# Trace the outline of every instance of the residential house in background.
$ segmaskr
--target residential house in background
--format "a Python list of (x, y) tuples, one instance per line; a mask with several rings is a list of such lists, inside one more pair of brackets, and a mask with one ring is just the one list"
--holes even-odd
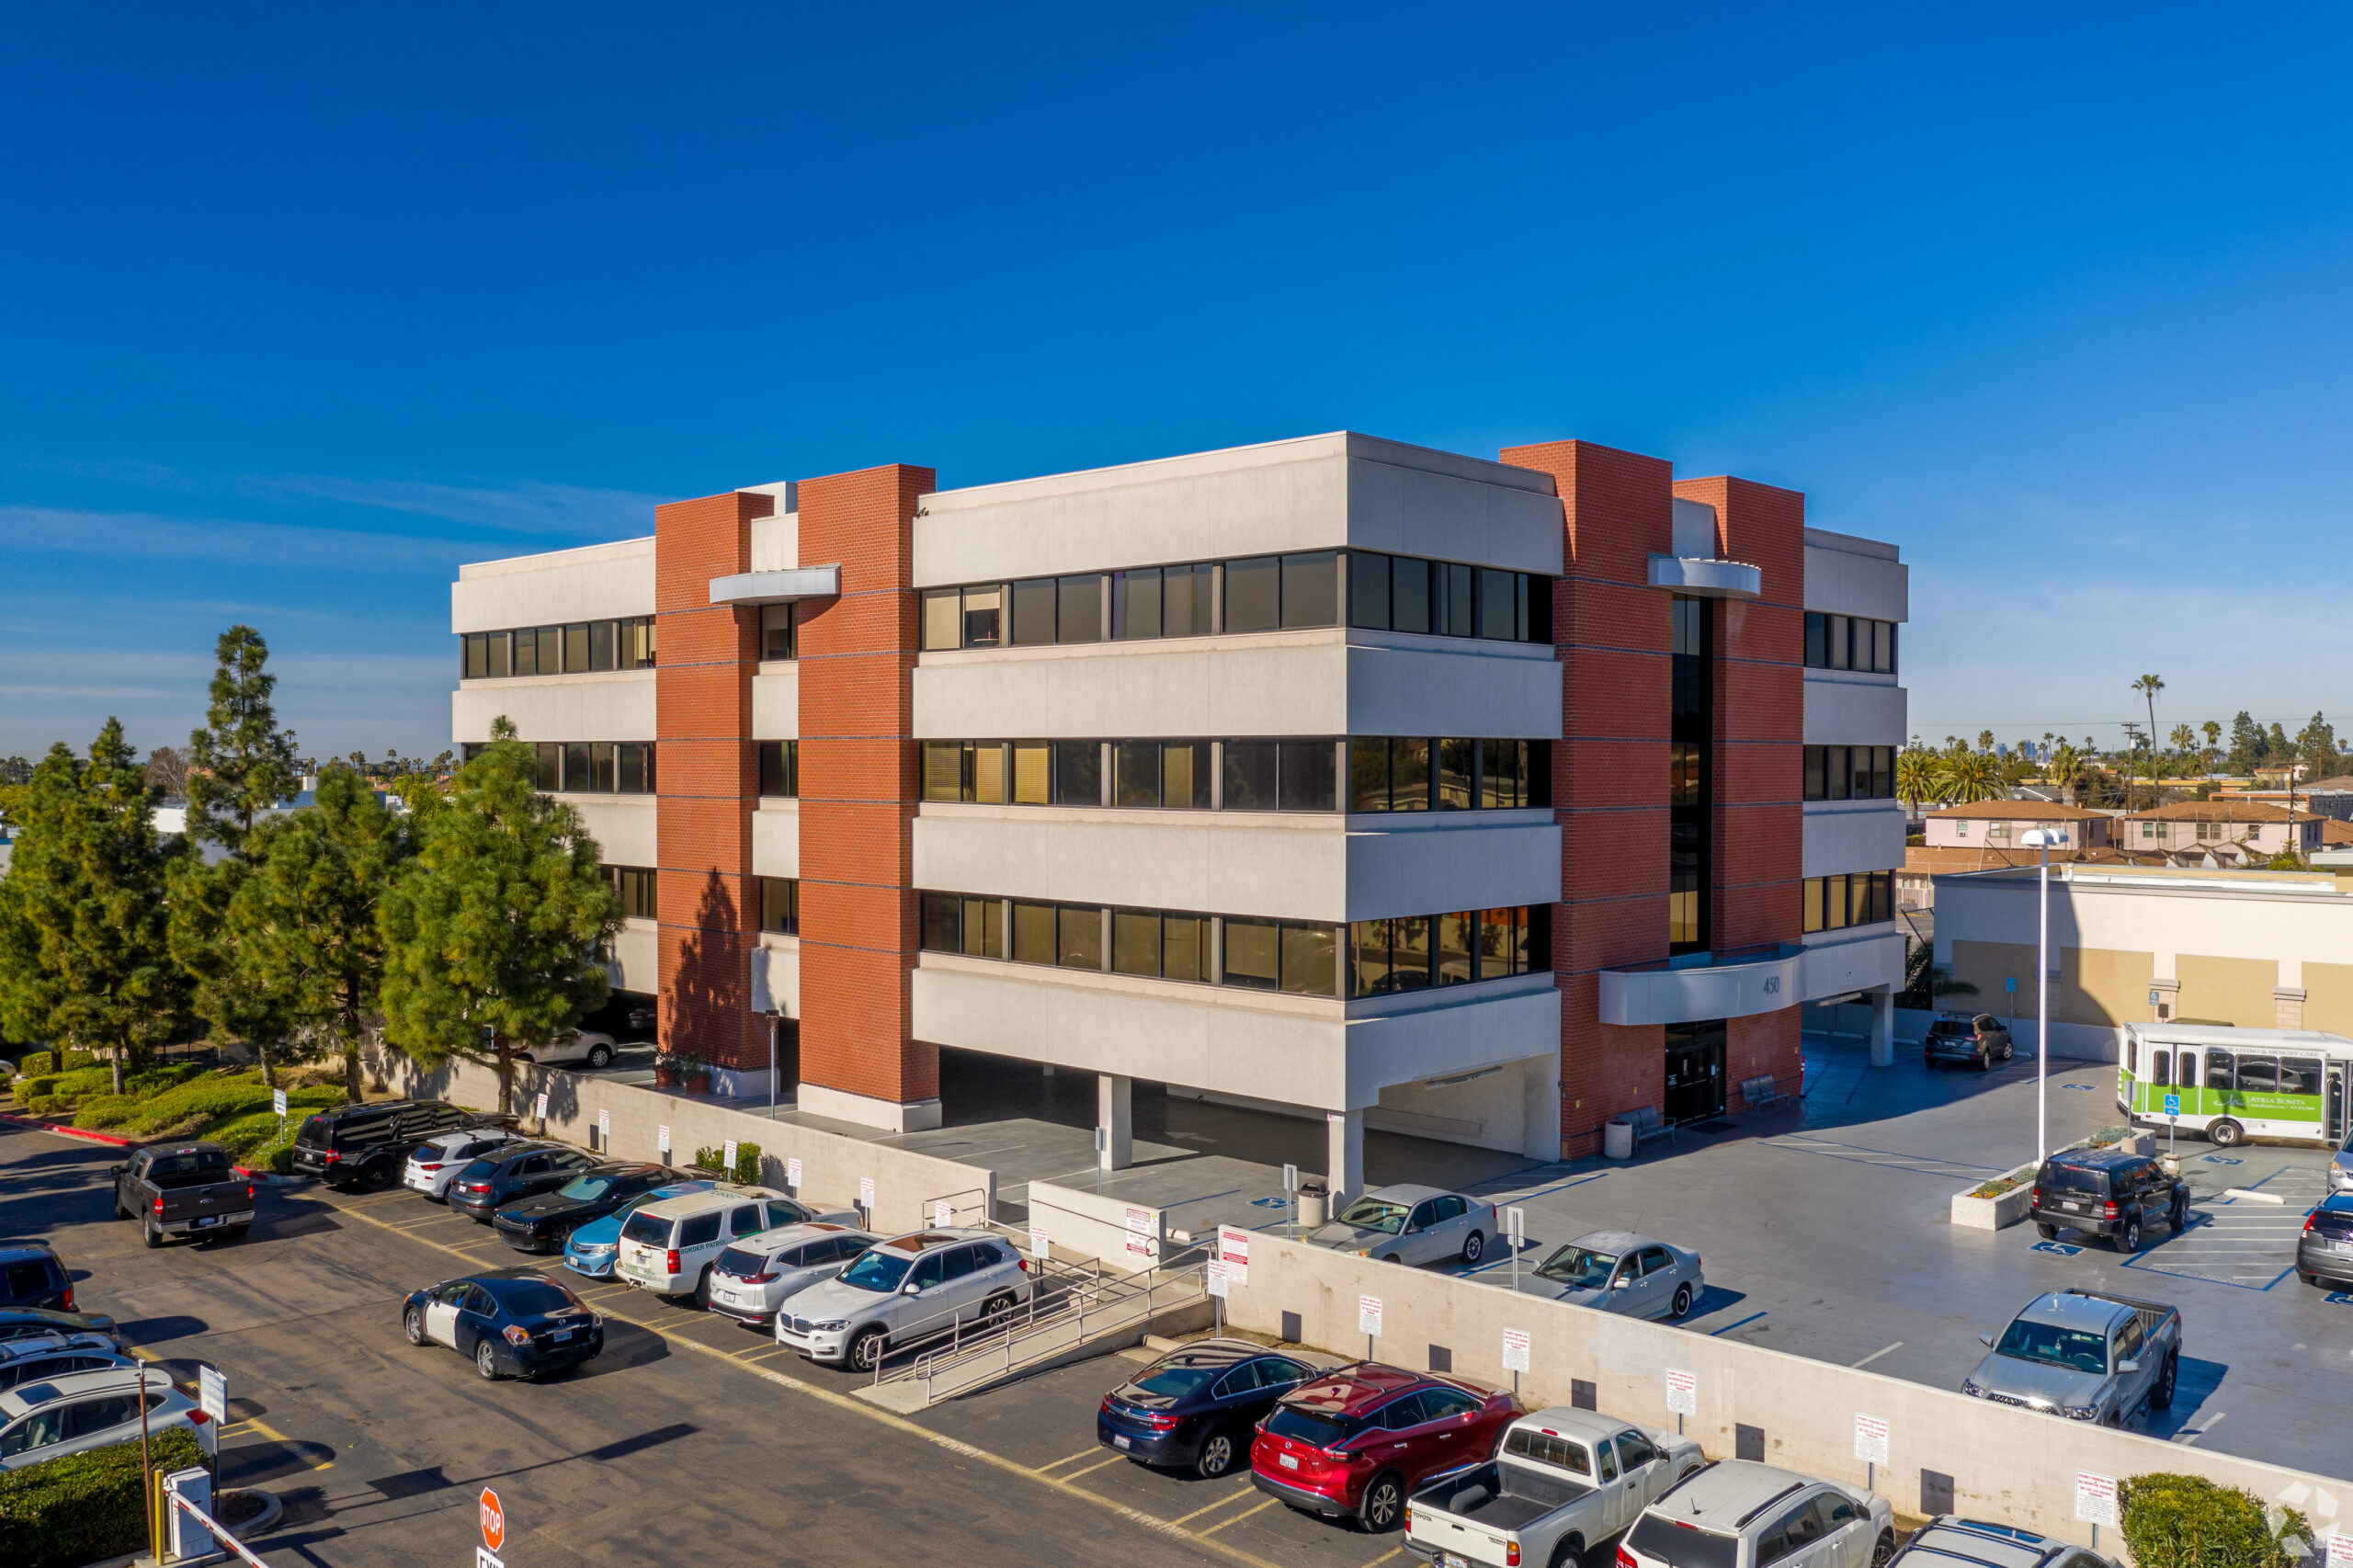
[[(2211, 850), (2225, 859), (2266, 858), (2287, 848), (2306, 856), (2322, 846), (2321, 817), (2303, 810), (2291, 811), (2286, 804), (2240, 797), (2174, 803), (2116, 820), (2117, 846), (2131, 851)], [(2225, 853), (2233, 846), (2239, 846), (2235, 854)]]

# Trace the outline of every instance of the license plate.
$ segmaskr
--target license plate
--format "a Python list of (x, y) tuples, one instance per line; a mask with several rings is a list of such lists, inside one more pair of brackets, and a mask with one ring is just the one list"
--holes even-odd
[(576, 1330), (567, 1329), (556, 1333), (551, 1335), (551, 1342), (560, 1343), (570, 1340)]
[(1277, 1457), (1281, 1467), (1295, 1471), (1300, 1468), (1300, 1463), (1296, 1457), (1287, 1454), (1280, 1454)]
[(729, 1305), (743, 1305), (742, 1300), (735, 1290), (724, 1289), (714, 1289), (712, 1292), (714, 1298)]
[(196, 1219), (193, 1222), (195, 1227), (199, 1228), (210, 1226), (218, 1222), (218, 1216), (206, 1216)]
[(2080, 1211), (2084, 1206), (2081, 1202), (2071, 1200), (2063, 1200), (2062, 1207), (2068, 1210), (2075, 1211)]
[(1126, 1436), (1115, 1436), (1113, 1439), (1113, 1447), (1121, 1449), (1130, 1449), (1132, 1446), (1132, 1439)]

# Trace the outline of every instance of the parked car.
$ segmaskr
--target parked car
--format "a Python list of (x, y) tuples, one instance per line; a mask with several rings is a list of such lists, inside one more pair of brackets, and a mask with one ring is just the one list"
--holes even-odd
[(1988, 1014), (1943, 1013), (1931, 1022), (1923, 1041), (1926, 1064), (1932, 1068), (1948, 1063), (1972, 1066), (1986, 1072), (1995, 1061), (2011, 1061), (2014, 1051), (2010, 1030), (1998, 1019)]
[(497, 1145), (460, 1170), (448, 1187), (448, 1206), (487, 1225), (497, 1209), (509, 1200), (555, 1189), (598, 1163), (593, 1153), (563, 1145), (521, 1140)]
[(775, 1315), (775, 1338), (810, 1359), (872, 1371), (892, 1346), (923, 1340), (966, 1322), (1008, 1317), (1030, 1294), (1027, 1261), (1006, 1238), (980, 1229), (945, 1228), (903, 1235), (879, 1244), (859, 1256), (837, 1277), (812, 1287), (792, 1299)]
[(26, 1307), (13, 1308), (0, 1307), (0, 1346), (28, 1337), (93, 1333), (103, 1335), (120, 1348), (120, 1336), (114, 1319), (107, 1315)]
[(475, 1159), (496, 1151), (501, 1145), (519, 1140), (519, 1133), (504, 1127), (481, 1127), (435, 1134), (411, 1151), (403, 1172), (402, 1185), (446, 1203), (449, 1187), (457, 1175)]
[(2096, 1551), (2013, 1526), (1984, 1523), (1947, 1516), (1935, 1517), (1910, 1538), (1890, 1561), (1889, 1568), (1906, 1563), (1911, 1568), (2120, 1568), (2115, 1560)]
[(450, 1279), (409, 1294), (403, 1305), (404, 1332), (412, 1345), (441, 1344), (469, 1357), (486, 1381), (506, 1374), (529, 1379), (594, 1358), (602, 1350), (603, 1321), (563, 1284), (528, 1267), (494, 1271)]
[(663, 1185), (672, 1174), (668, 1166), (642, 1163), (614, 1163), (591, 1165), (554, 1190), (508, 1199), (494, 1210), (492, 1221), (502, 1240), (521, 1252), (560, 1251), (573, 1228), (612, 1212), (626, 1199)]
[(571, 1030), (529, 1051), (516, 1052), (519, 1059), (540, 1065), (563, 1065), (582, 1064), (597, 1071), (608, 1065), (615, 1055), (615, 1041), (610, 1035), (596, 1031)]
[(193, 1402), (174, 1388), (169, 1374), (158, 1368), (129, 1367), (72, 1373), (0, 1392), (0, 1469), (18, 1469), (76, 1452), (139, 1439), (142, 1429), (142, 1396), (145, 1403), (145, 1426), (150, 1434), (181, 1425), (193, 1428), (207, 1457), (218, 1456), (218, 1428)]
[(72, 1373), (137, 1365), (135, 1361), (121, 1354), (112, 1336), (102, 1333), (30, 1335), (0, 1343), (0, 1391), (23, 1383)]
[(1430, 1187), (1402, 1185), (1373, 1189), (1349, 1202), (1334, 1221), (1310, 1233), (1312, 1244), (1386, 1261), (1416, 1265), (1458, 1259), (1466, 1265), (1476, 1265), (1498, 1226), (1493, 1204)]
[(1189, 1468), (1204, 1479), (1221, 1478), (1248, 1453), (1255, 1428), (1282, 1395), (1315, 1374), (1310, 1366), (1248, 1342), (1214, 1339), (1188, 1343), (1141, 1369), (1105, 1395), (1097, 1413), (1097, 1443), (1146, 1465)]
[(2159, 1412), (2171, 1408), (2183, 1336), (2178, 1311), (2169, 1305), (2074, 1288), (2035, 1298), (1999, 1336), (1980, 1335), (1992, 1351), (1962, 1382), (1962, 1392), (1973, 1397), (2120, 1427), (2144, 1408)]
[(1895, 1550), (1892, 1506), (1883, 1496), (1752, 1461), (1730, 1460), (1718, 1463), (1677, 1485), (1641, 1513), (1619, 1548), (1619, 1568), (1715, 1568), (1786, 1562), (1793, 1568), (1882, 1568)]
[(2043, 1239), (2053, 1239), (2063, 1228), (2109, 1238), (2120, 1252), (2137, 1252), (2146, 1227), (2165, 1226), (2176, 1233), (2188, 1227), (2192, 1193), (2188, 1183), (2167, 1175), (2155, 1158), (2114, 1149), (2070, 1151), (2049, 1156), (2037, 1175), (2029, 1213)]
[(567, 1237), (563, 1251), (564, 1267), (585, 1277), (594, 1278), (610, 1278), (614, 1274), (620, 1232), (628, 1217), (650, 1203), (715, 1189), (717, 1182), (700, 1178), (671, 1184), (625, 1200), (613, 1213), (578, 1227)]
[(2326, 1171), (2331, 1192), (2353, 1191), (2353, 1132), (2349, 1132), (2335, 1153)]
[(1520, 1291), (1603, 1311), (1653, 1318), (1682, 1318), (1706, 1290), (1699, 1255), (1636, 1233), (1603, 1231), (1587, 1233), (1560, 1247), (1518, 1279)]
[(710, 1269), (707, 1302), (710, 1311), (757, 1326), (769, 1327), (780, 1304), (817, 1283), (836, 1277), (847, 1265), (882, 1238), (851, 1225), (827, 1221), (787, 1225), (739, 1240), (723, 1250)]
[(1417, 1555), (1498, 1568), (1574, 1565), (1585, 1552), (1624, 1531), (1646, 1506), (1707, 1463), (1697, 1441), (1578, 1409), (1554, 1406), (1520, 1418), (1507, 1428), (1493, 1460), (1471, 1469), (1443, 1472), (1410, 1495), (1405, 1549)]
[(642, 1207), (623, 1225), (614, 1274), (630, 1285), (663, 1295), (692, 1295), (698, 1307), (709, 1307), (710, 1272), (730, 1244), (777, 1227), (819, 1220), (856, 1226), (860, 1217), (853, 1210), (816, 1211), (769, 1188), (732, 1185), (718, 1186), (707, 1192)]
[(299, 1126), (290, 1153), (293, 1170), (317, 1176), (332, 1187), (350, 1189), (385, 1187), (398, 1179), (411, 1150), (436, 1133), (497, 1124), (501, 1119), (439, 1102), (404, 1100), (349, 1105), (313, 1114)]
[(238, 1174), (225, 1151), (210, 1142), (141, 1151), (126, 1163), (113, 1167), (115, 1216), (138, 1220), (146, 1246), (158, 1247), (168, 1234), (198, 1234), (215, 1229), (238, 1239), (245, 1235), (256, 1215), (256, 1187), (251, 1179)]
[(72, 1312), (75, 1297), (68, 1271), (48, 1244), (38, 1241), (0, 1244), (0, 1307)]
[(2296, 1266), (2300, 1277), (2305, 1284), (2318, 1286), (2328, 1282), (2353, 1283), (2353, 1193), (2333, 1193), (2308, 1213), (2298, 1244)]
[(1260, 1427), (1251, 1449), (1252, 1483), (1290, 1506), (1327, 1517), (1354, 1516), (1366, 1530), (1381, 1533), (1400, 1524), (1407, 1493), (1434, 1473), (1485, 1461), (1503, 1428), (1524, 1412), (1511, 1394), (1457, 1379), (1412, 1372), (1380, 1363), (1359, 1362), (1324, 1372), (1282, 1396)]

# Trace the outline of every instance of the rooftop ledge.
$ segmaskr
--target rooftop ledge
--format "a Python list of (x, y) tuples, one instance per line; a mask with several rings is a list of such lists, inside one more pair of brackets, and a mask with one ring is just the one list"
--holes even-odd
[(712, 605), (772, 605), (839, 595), (839, 566), (832, 565), (788, 570), (747, 573), (710, 579), (710, 597)]
[(1805, 951), (1802, 945), (1785, 943), (1717, 952), (1696, 953), (1670, 960), (1599, 972), (1598, 1013), (1601, 1023), (1619, 1025), (1669, 1024), (1752, 1016), (1790, 1006), (1801, 999), (1800, 967)]
[(1722, 559), (1683, 557), (1653, 552), (1649, 557), (1649, 585), (1693, 597), (1752, 600), (1761, 597), (1761, 569), (1757, 566)]

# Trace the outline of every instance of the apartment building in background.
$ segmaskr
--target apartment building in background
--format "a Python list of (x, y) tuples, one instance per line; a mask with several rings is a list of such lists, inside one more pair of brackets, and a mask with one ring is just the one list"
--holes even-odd
[(940, 1052), (1096, 1074), (1109, 1164), (1125, 1165), (1132, 1082), (1323, 1119), (1335, 1188), (1357, 1191), (1367, 1125), (1549, 1158), (1597, 1153), (1602, 1123), (1643, 1105), (1686, 1122), (1740, 1108), (1742, 1078), (1800, 1082), (1799, 1003), (1869, 993), (1885, 1044), (1904, 956), (1892, 911), (1904, 829), (1891, 775), (1906, 719), (1896, 664), (1906, 575), (1894, 547), (1806, 528), (1802, 494), (1735, 478), (1676, 479), (1668, 461), (1574, 441), (1512, 449), (1492, 461), (1344, 433), (956, 490), (913, 465), (745, 487), (657, 507), (652, 537), (463, 567), (453, 591), (455, 740), (478, 747), (502, 714), (539, 750), (541, 787), (574, 802), (601, 845), (630, 916), (612, 953), (618, 986), (658, 998), (662, 1044), (710, 1061), (723, 1091), (764, 1094), (771, 1049), (799, 1111), (898, 1131), (941, 1124)]

